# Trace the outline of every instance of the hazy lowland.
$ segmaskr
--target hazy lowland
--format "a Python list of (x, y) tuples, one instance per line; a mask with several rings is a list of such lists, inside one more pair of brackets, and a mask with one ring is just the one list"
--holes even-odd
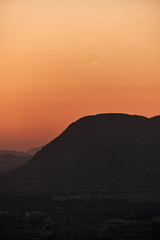
[(35, 153), (41, 149), (42, 148), (34, 148), (29, 150), (25, 152), (19, 152), (12, 150), (0, 150), (0, 172), (6, 172), (14, 169), (23, 165), (32, 158)]
[[(32, 239), (34, 235), (36, 239), (128, 239), (159, 239), (160, 235), (160, 162), (160, 152), (159, 148), (160, 144), (160, 117), (147, 118), (142, 116), (122, 114), (102, 114), (98, 115), (84, 117), (73, 123), (59, 136), (45, 146), (21, 166), (13, 170), (0, 175), (1, 198), (0, 203), (0, 212), (1, 230), (0, 235), (6, 239)], [(28, 156), (26, 153), (12, 153), (15, 157), (20, 158)], [(1, 151), (1, 155), (6, 156), (5, 152)], [(8, 226), (12, 226), (8, 232)], [(16, 217), (17, 222), (13, 221)]]

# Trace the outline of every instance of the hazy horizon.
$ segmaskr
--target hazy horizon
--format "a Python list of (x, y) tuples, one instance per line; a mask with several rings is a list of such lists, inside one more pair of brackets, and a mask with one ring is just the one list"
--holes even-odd
[[(27, 148), (23, 148), (23, 149), (17, 147), (16, 149), (6, 148), (2, 148), (4, 149), (0, 148), (0, 150), (8, 151), (6, 150), (8, 150), (20, 152), (26, 152), (32, 149), (34, 149), (42, 147), (46, 145), (51, 141), (60, 135), (71, 123), (74, 123), (72, 122), (64, 128), (60, 133), (59, 131), (59, 134), (55, 136), (53, 136), (53, 138), (48, 140), (48, 142), (45, 142), (43, 145), (39, 146), (32, 146), (31, 144), (31, 146)], [(151, 119), (149, 118), (153, 118), (157, 116), (160, 116), (160, 115), (157, 115), (149, 117), (142, 115), (133, 114), (125, 113), (98, 113), (94, 115), (109, 114), (121, 114), (132, 115), (144, 117)], [(93, 115), (84, 115), (86, 116), (82, 116), (82, 118), (88, 116), (95, 116)], [(81, 117), (80, 118), (75, 120), (76, 121), (80, 119)]]

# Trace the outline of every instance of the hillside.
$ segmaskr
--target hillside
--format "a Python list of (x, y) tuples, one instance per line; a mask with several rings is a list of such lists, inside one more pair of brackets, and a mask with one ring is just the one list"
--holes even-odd
[(152, 187), (160, 186), (160, 152), (159, 148), (160, 142), (160, 117), (148, 118), (133, 115), (121, 114), (102, 114), (98, 115), (84, 117), (73, 123), (58, 137), (44, 147), (28, 162), (22, 167), (3, 176), (7, 181), (12, 189), (12, 182), (18, 188), (37, 190), (42, 191), (45, 189), (50, 190), (54, 188), (61, 187), (93, 187), (105, 186), (110, 187)]

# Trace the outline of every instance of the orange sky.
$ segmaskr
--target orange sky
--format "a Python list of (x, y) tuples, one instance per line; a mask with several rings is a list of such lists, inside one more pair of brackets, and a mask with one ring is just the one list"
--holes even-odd
[(106, 112), (119, 112), (151, 116), (160, 114), (160, 0), (154, 0), (29, 0), (0, 0), (0, 107), (1, 111), (0, 124), (0, 148), (22, 150), (45, 144), (66, 128), (69, 123), (85, 115)]

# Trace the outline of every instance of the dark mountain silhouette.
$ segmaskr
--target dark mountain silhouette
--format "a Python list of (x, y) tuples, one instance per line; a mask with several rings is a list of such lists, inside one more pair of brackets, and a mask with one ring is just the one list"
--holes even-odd
[(123, 114), (102, 114), (98, 115), (84, 117), (73, 123), (58, 137), (44, 147), (28, 162), (23, 166), (2, 176), (4, 183), (11, 188), (23, 189), (32, 189), (40, 191), (51, 189), (58, 187), (72, 187), (87, 186), (95, 188), (100, 186), (111, 187), (160, 187), (160, 117), (158, 116), (152, 118), (148, 118), (140, 116)]

